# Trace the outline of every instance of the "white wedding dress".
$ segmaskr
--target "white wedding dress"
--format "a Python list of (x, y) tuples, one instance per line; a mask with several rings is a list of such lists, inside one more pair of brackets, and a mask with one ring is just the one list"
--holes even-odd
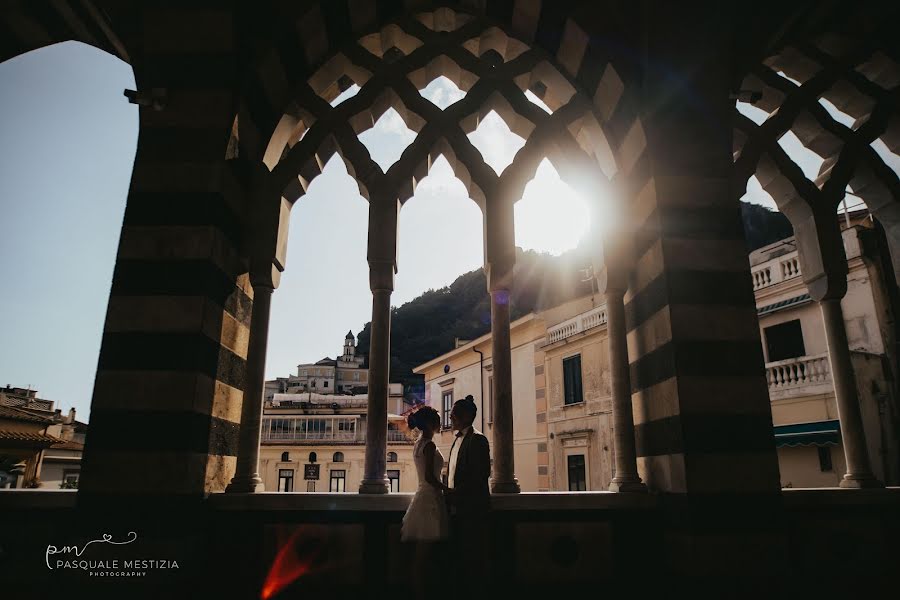
[[(419, 483), (418, 488), (410, 503), (402, 522), (401, 533), (401, 541), (434, 541), (445, 539), (448, 535), (449, 528), (448, 517), (443, 496), (440, 490), (428, 484), (425, 478), (426, 469), (432, 469), (436, 479), (440, 481), (444, 459), (439, 450), (435, 447), (434, 458), (432, 465), (427, 465), (424, 449), (426, 442), (421, 436), (416, 442), (413, 449), (413, 455)], [(426, 443), (432, 443), (431, 439)]]

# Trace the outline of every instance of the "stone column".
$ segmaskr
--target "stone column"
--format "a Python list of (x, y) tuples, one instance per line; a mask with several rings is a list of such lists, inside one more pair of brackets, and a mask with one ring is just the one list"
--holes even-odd
[(882, 483), (873, 474), (863, 426), (857, 388), (853, 371), (841, 304), (839, 298), (827, 298), (818, 302), (822, 312), (828, 348), (830, 365), (836, 401), (841, 428), (841, 435), (846, 461), (847, 471), (840, 483), (840, 487), (847, 488), (884, 487)]
[(495, 202), (488, 202), (485, 211), (485, 268), (491, 301), (492, 365), (494, 392), (493, 415), (493, 446), (491, 450), (493, 461), (491, 488), (493, 493), (520, 493), (520, 488), (515, 475), (513, 409), (511, 365), (510, 318), (510, 292), (512, 288), (515, 258), (514, 222), (513, 203), (499, 193)]
[(836, 200), (833, 204), (825, 202), (819, 205), (806, 204), (801, 207), (787, 207), (794, 229), (803, 280), (811, 297), (818, 302), (821, 309), (828, 348), (830, 365), (847, 466), (847, 470), (839, 486), (848, 488), (883, 487), (873, 474), (865, 438), (858, 395), (840, 301), (846, 295), (848, 266), (838, 219), (835, 215)]
[(387, 429), (387, 406), (389, 391), (391, 298), (393, 286), (393, 263), (375, 263), (370, 266), (370, 280), (373, 297), (369, 355), (368, 400), (366, 426), (366, 445), (364, 477), (359, 488), (360, 493), (379, 494), (389, 493), (389, 482), (386, 477)]
[(492, 289), (490, 293), (491, 299), (491, 315), (493, 384), (494, 388), (493, 424), (492, 428), (494, 445), (493, 452), (493, 475), (491, 488), (494, 493), (520, 493), (520, 488), (515, 474), (514, 459), (514, 442), (511, 364), (510, 319), (509, 307), (510, 291), (506, 289)]
[(387, 407), (389, 391), (391, 296), (393, 290), (396, 267), (396, 242), (399, 202), (390, 196), (373, 195), (370, 201), (369, 216), (368, 260), (370, 267), (370, 287), (373, 297), (369, 355), (368, 400), (366, 426), (366, 447), (364, 473), (358, 493), (371, 494), (386, 494), (389, 490), (389, 482), (386, 476), (387, 428)]
[(264, 491), (264, 486), (258, 472), (262, 412), (264, 396), (264, 377), (272, 296), (274, 289), (269, 282), (251, 282), (254, 292), (248, 353), (247, 358), (244, 398), (242, 404), (238, 454), (235, 474), (225, 491), (229, 493), (251, 493)]
[(609, 346), (609, 357), (614, 428), (614, 444), (616, 459), (616, 473), (609, 486), (610, 491), (621, 492), (647, 492), (646, 485), (642, 482), (637, 470), (634, 425), (626, 333), (624, 301), (624, 291), (617, 289), (609, 289), (606, 294), (607, 306), (607, 326)]

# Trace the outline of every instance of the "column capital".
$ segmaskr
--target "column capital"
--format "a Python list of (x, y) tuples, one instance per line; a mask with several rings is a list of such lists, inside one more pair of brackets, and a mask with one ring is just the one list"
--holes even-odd
[(371, 292), (382, 291), (392, 292), (394, 288), (394, 278), (396, 271), (396, 265), (393, 261), (379, 260), (373, 260), (369, 259), (369, 274), (370, 288)]
[(396, 273), (397, 255), (397, 235), (400, 205), (399, 199), (394, 194), (372, 193), (369, 204), (367, 256), (370, 267), (376, 263), (389, 263)]
[(252, 168), (244, 208), (244, 252), (249, 257), (251, 281), (277, 289), (280, 282), (280, 274), (285, 268), (291, 205), (277, 190), (272, 187), (270, 173), (263, 163), (256, 163)]
[(599, 292), (603, 294), (610, 294), (623, 295), (628, 287), (628, 274), (633, 263), (633, 239), (629, 236), (616, 232), (610, 232), (597, 245), (597, 250), (593, 255), (592, 266), (598, 285)]
[(848, 267), (839, 222), (833, 210), (818, 209), (809, 211), (805, 217), (792, 222), (794, 230), (803, 280), (812, 298), (817, 301), (843, 298), (847, 291), (847, 283)]

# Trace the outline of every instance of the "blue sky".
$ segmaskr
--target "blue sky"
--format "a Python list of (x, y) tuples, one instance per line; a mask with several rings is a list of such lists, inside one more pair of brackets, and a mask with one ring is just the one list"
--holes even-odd
[[(0, 308), (4, 344), (0, 345), (0, 385), (30, 386), (65, 410), (74, 405), (81, 419), (87, 418), (120, 230), (137, 141), (138, 111), (121, 93), (135, 86), (130, 66), (94, 48), (71, 42), (25, 54), (0, 64), (0, 271), (4, 285)], [(297, 364), (338, 353), (347, 330), (357, 333), (369, 319), (371, 304), (366, 260), (367, 206), (339, 157), (334, 157), (292, 211), (286, 272), (274, 297), (266, 377), (291, 374)], [(428, 289), (441, 287), (482, 264), (482, 215), (442, 158), (401, 211), (397, 275), (393, 303), (400, 306)], [(517, 246), (558, 254), (576, 245), (587, 224), (587, 210), (575, 193), (562, 183), (549, 161), (542, 164), (516, 209)], [(380, 165), (387, 167), (414, 137), (396, 113), (389, 111), (361, 138)], [(491, 166), (501, 171), (522, 144), (496, 115), (488, 116), (471, 138)], [(433, 81), (422, 94), (443, 108), (463, 95), (447, 79)], [(751, 181), (746, 200), (771, 206), (771, 199)], [(810, 157), (800, 158), (805, 169), (817, 168)], [(805, 151), (798, 140), (791, 153)], [(353, 94), (351, 89), (335, 102)]]

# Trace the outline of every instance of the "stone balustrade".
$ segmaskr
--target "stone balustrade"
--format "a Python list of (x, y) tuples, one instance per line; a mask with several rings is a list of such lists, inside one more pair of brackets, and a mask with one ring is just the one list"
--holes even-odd
[(757, 290), (771, 286), (784, 281), (801, 276), (801, 269), (797, 251), (794, 251), (789, 254), (777, 257), (757, 265), (751, 270), (751, 275), (753, 279), (753, 289)]
[(768, 384), (770, 392), (828, 382), (831, 380), (828, 353), (801, 357), (772, 362), (766, 364)]
[(564, 321), (552, 327), (548, 328), (547, 339), (547, 343), (554, 343), (596, 327), (607, 324), (607, 310), (606, 305), (603, 305)]

